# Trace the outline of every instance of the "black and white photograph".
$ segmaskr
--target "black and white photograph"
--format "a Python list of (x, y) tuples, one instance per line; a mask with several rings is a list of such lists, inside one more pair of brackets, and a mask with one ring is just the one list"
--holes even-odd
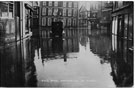
[(119, 88), (123, 87), (128, 88), (134, 88), (134, 1), (125, 0), (113, 1), (108, 0), (96, 1), (92, 0), (82, 1), (84, 0), (78, 1), (74, 0), (68, 1), (64, 0), (54, 1), (49, 0), (41, 1), (30, 1), (24, 0), (26, 1), (0, 1), (0, 66), (0, 88), (13, 87), (25, 87), (62, 88)]

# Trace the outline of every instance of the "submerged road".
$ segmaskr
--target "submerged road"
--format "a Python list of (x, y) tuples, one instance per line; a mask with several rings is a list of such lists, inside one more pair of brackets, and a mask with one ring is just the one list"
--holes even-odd
[(123, 59), (118, 59), (118, 54), (113, 52), (113, 43), (110, 37), (106, 35), (97, 35), (93, 36), (81, 35), (79, 37), (51, 38), (43, 38), (39, 39), (35, 38), (29, 38), (22, 40), (24, 41), (19, 41), (15, 43), (11, 43), (7, 45), (2, 49), (1, 50), (1, 75), (1, 86), (29, 86), (50, 87), (79, 87), (100, 88), (114, 88), (117, 86), (128, 86), (132, 85), (132, 79), (133, 73), (131, 69), (130, 71), (132, 65), (127, 65), (129, 64), (124, 63)]

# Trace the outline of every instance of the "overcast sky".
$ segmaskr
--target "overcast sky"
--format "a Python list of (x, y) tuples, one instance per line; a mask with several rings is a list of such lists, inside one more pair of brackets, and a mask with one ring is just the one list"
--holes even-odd
[(90, 9), (90, 5), (97, 3), (97, 1), (79, 1), (79, 9), (82, 5), (85, 6), (88, 11)]

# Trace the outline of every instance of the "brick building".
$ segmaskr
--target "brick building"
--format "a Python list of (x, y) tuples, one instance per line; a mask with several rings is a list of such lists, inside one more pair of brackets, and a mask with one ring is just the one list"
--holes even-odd
[(76, 1), (41, 1), (40, 4), (40, 19), (39, 17), (40, 22), (38, 23), (40, 23), (41, 35), (45, 35), (46, 33), (47, 32), (43, 33), (43, 31), (47, 31), (48, 30), (47, 34), (48, 34), (49, 37), (49, 30), (51, 29), (52, 23), (53, 22), (62, 21), (63, 23), (63, 27), (66, 31), (66, 28), (75, 28), (77, 27), (78, 13), (78, 2)]

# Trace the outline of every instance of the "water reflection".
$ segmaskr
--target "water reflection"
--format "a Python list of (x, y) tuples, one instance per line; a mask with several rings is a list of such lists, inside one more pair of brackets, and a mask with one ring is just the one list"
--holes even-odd
[(1, 49), (0, 51), (1, 57), (1, 86), (5, 86), (10, 87), (15, 86), (13, 87), (17, 86), (15, 87), (23, 86), (21, 87), (26, 86), (37, 86), (36, 69), (35, 70), (34, 57), (34, 49), (32, 49), (31, 43), (30, 39), (25, 39), (25, 40), (12, 43), (9, 44), (2, 48)]
[[(115, 83), (118, 87), (129, 87), (133, 86), (133, 51), (130, 50), (130, 48), (128, 48), (127, 40), (123, 39), (118, 37), (117, 40), (115, 38), (118, 36), (112, 36), (112, 41), (115, 41), (113, 42), (112, 42), (113, 48), (112, 46), (113, 50), (112, 48), (111, 63), (112, 70), (111, 74), (113, 77), (113, 79)], [(116, 46), (115, 48), (113, 47)], [(116, 42), (118, 43), (115, 43)]]
[(71, 38), (61, 38), (57, 37), (55, 38), (42, 38), (41, 43), (41, 50), (42, 62), (55, 59), (61, 59), (63, 58), (65, 62), (67, 61), (68, 53), (75, 52), (79, 52), (79, 49), (78, 38), (73, 38), (75, 37)]
[[(2, 48), (0, 48), (1, 62), (1, 86), (23, 86), (29, 86), (33, 87), (37, 86), (60, 87), (82, 87), (86, 86), (93, 87), (101, 87), (105, 88), (110, 86), (114, 88), (115, 88), (115, 85), (119, 87), (124, 86), (132, 86), (133, 84), (133, 51), (129, 48), (127, 40), (124, 40), (115, 36), (112, 36), (112, 42), (110, 37), (106, 35), (93, 35), (88, 37), (85, 33), (86, 31), (78, 33), (81, 35), (79, 37), (75, 37), (55, 38), (43, 38), (39, 39), (33, 38), (29, 38), (13, 43), (11, 43)], [(59, 82), (48, 82), (48, 80), (54, 80)], [(61, 81), (65, 79), (65, 82)], [(73, 82), (69, 82), (69, 80), (71, 81)], [(84, 82), (81, 81), (86, 81)]]
[(94, 36), (90, 36), (90, 48), (91, 50), (94, 54), (99, 56), (101, 60), (100, 61), (101, 64), (106, 63), (110, 63), (111, 67), (112, 70), (110, 74), (113, 78), (113, 80), (117, 87), (129, 87), (133, 86), (133, 51), (129, 46), (128, 40), (124, 39), (121, 38), (116, 36), (117, 35), (112, 35), (112, 40), (111, 42), (111, 37), (104, 35), (92, 35)]
[(96, 55), (98, 55), (101, 59), (101, 64), (105, 63), (106, 61), (106, 63), (109, 62), (110, 58), (111, 48), (111, 38), (109, 36), (105, 35), (97, 35), (95, 36), (90, 36), (90, 48), (92, 52)]
[(1, 49), (0, 51), (1, 59), (1, 86), (8, 86), (6, 87), (11, 86), (24, 86), (25, 82), (25, 76), (24, 72), (25, 73), (23, 69), (22, 68), (24, 67), (22, 59), (21, 54), (20, 42), (16, 43), (18, 44), (13, 43), (9, 44)]

